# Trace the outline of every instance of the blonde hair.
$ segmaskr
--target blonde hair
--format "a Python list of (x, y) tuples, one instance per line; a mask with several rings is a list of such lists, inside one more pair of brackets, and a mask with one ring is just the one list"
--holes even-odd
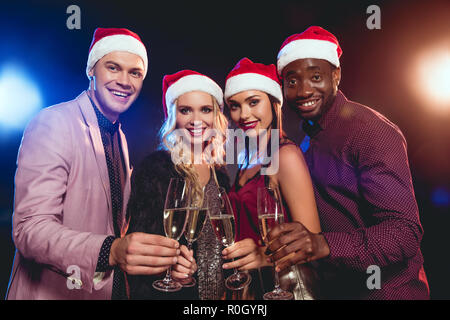
[[(220, 109), (219, 103), (211, 94), (211, 98), (213, 102), (213, 128), (219, 131), (218, 137), (212, 137), (208, 144), (212, 144), (212, 150), (211, 154), (212, 158), (208, 161), (213, 168), (218, 168), (224, 165), (226, 133), (228, 125), (228, 121)], [(177, 98), (167, 109), (168, 116), (161, 128), (159, 132), (160, 140), (160, 144), (159, 149), (165, 150), (172, 153), (182, 141), (176, 139), (176, 135), (172, 135), (176, 127), (176, 119), (178, 100)], [(184, 179), (194, 187), (194, 194), (199, 195), (203, 197), (203, 189), (200, 184), (198, 174), (192, 162), (192, 158), (189, 156), (184, 158), (186, 160), (174, 165), (177, 172), (184, 177)], [(216, 183), (218, 184), (217, 178), (214, 169), (213, 171), (213, 177)]]

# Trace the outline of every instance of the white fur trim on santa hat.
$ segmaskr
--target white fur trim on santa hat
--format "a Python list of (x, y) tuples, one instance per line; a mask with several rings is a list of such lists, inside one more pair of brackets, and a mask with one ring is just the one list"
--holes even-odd
[(188, 75), (181, 78), (170, 86), (167, 90), (165, 96), (166, 102), (166, 106), (169, 108), (177, 98), (185, 93), (195, 91), (200, 91), (208, 93), (212, 95), (217, 101), (221, 108), (223, 105), (223, 95), (222, 90), (214, 81), (207, 77), (202, 75), (192, 74), (193, 75)]
[(143, 60), (144, 64), (144, 73), (143, 77), (145, 78), (148, 68), (148, 61), (147, 52), (145, 47), (140, 41), (133, 37), (129, 35), (117, 34), (119, 35), (115, 35), (107, 36), (97, 41), (91, 49), (88, 58), (86, 72), (89, 78), (89, 71), (94, 67), (95, 63), (99, 60), (104, 56), (114, 51), (124, 51), (132, 53), (137, 55)]
[(281, 49), (278, 55), (277, 60), (277, 70), (280, 76), (284, 67), (293, 61), (300, 59), (310, 58), (323, 59), (328, 61), (335, 66), (339, 68), (339, 60), (337, 52), (337, 45), (329, 41), (324, 40), (306, 39), (299, 39), (301, 40), (296, 40), (289, 43)]
[(283, 102), (283, 96), (280, 85), (275, 81), (263, 75), (255, 73), (243, 73), (229, 78), (226, 83), (224, 95), (226, 99), (240, 92), (251, 90), (257, 90), (262, 91), (271, 95), (280, 101), (281, 105)]

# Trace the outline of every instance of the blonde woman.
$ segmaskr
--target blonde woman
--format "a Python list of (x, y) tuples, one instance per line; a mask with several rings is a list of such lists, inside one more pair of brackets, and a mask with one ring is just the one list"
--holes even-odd
[[(163, 101), (165, 120), (160, 131), (160, 150), (149, 155), (134, 173), (132, 190), (127, 213), (130, 217), (129, 233), (134, 232), (156, 233), (164, 235), (162, 215), (165, 197), (170, 178), (180, 177), (193, 184), (197, 192), (208, 197), (210, 189), (219, 186), (229, 189), (228, 177), (223, 168), (224, 139), (228, 123), (221, 111), (223, 104), (223, 94), (221, 89), (213, 80), (206, 76), (191, 70), (183, 70), (171, 75), (165, 76), (163, 80)], [(222, 267), (221, 244), (216, 238), (210, 223), (206, 221), (202, 233), (194, 244), (194, 251), (188, 251), (185, 245), (180, 245), (180, 254), (177, 259), (177, 264), (173, 267), (172, 276), (181, 282), (196, 272), (198, 286), (183, 289), (177, 292), (161, 293), (151, 287), (153, 280), (159, 277), (141, 276), (128, 276), (130, 299), (222, 299), (225, 293), (224, 278)], [(219, 133), (214, 136), (211, 132)], [(204, 152), (207, 148), (210, 152)]]

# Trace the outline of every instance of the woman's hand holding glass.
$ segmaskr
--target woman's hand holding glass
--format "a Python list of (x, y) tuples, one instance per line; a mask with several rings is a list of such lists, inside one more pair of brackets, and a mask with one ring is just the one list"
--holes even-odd
[(237, 242), (231, 246), (226, 248), (222, 252), (223, 258), (228, 260), (231, 259), (237, 259), (233, 261), (225, 264), (223, 266), (224, 269), (229, 269), (236, 268), (240, 271), (244, 271), (258, 268), (271, 265), (267, 260), (269, 258), (265, 254), (266, 247), (261, 247), (256, 244), (254, 240), (250, 238), (247, 238)]
[(188, 249), (184, 244), (180, 248), (180, 254), (177, 258), (177, 263), (172, 269), (172, 277), (176, 280), (182, 282), (186, 279), (193, 275), (197, 270), (197, 266), (196, 261), (193, 256), (193, 251)]
[[(209, 212), (211, 224), (218, 240), (227, 248), (232, 246), (235, 242), (235, 228), (234, 215), (232, 207), (226, 192), (224, 188), (218, 188), (216, 195), (219, 203), (218, 207), (210, 206)], [(251, 275), (245, 272), (238, 272), (237, 268), (233, 268), (234, 273), (225, 280), (225, 286), (231, 290), (240, 290), (248, 285), (251, 281)]]
[(192, 188), (191, 191), (191, 198), (188, 218), (186, 227), (184, 233), (185, 238), (188, 244), (185, 253), (184, 258), (180, 261), (185, 262), (183, 266), (191, 271), (187, 276), (183, 275), (183, 279), (179, 280), (184, 287), (192, 287), (196, 285), (196, 280), (191, 276), (196, 270), (196, 265), (191, 263), (195, 261), (192, 255), (193, 254), (192, 247), (193, 244), (201, 234), (208, 214), (208, 205), (204, 195), (205, 190), (204, 189), (200, 192)]

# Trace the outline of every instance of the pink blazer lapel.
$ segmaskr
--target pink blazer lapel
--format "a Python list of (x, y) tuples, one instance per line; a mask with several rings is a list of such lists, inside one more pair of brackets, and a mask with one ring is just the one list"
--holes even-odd
[(122, 215), (123, 219), (123, 223), (121, 227), (121, 236), (125, 235), (127, 231), (129, 222), (126, 218), (126, 211), (129, 197), (131, 190), (131, 176), (133, 168), (131, 167), (129, 159), (128, 147), (127, 143), (126, 138), (121, 128), (121, 126), (119, 123), (119, 129), (121, 145), (123, 155), (125, 163), (125, 170), (126, 168), (125, 177), (126, 180), (125, 184), (123, 202)]
[[(85, 121), (88, 127), (88, 131), (96, 159), (97, 164), (102, 182), (103, 187), (108, 201), (108, 208), (111, 209), (111, 204), (110, 187), (108, 169), (106, 163), (106, 159), (100, 132), (96, 115), (86, 91), (84, 91), (77, 99), (78, 104)], [(128, 153), (127, 156), (128, 159)]]

